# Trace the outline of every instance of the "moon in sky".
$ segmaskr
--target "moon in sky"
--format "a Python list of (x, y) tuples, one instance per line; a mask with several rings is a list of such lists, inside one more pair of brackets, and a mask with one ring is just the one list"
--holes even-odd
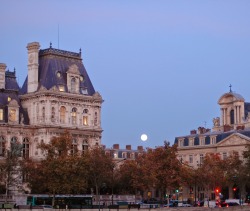
[(142, 134), (141, 136), (141, 140), (144, 141), (146, 141), (148, 138), (146, 134)]

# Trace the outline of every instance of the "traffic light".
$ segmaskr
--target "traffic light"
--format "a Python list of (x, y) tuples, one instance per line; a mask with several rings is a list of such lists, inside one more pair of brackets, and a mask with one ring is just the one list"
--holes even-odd
[(237, 189), (236, 187), (233, 187), (233, 188), (234, 193)]
[(177, 188), (175, 192), (178, 193), (179, 191)]
[(220, 190), (219, 188), (216, 188), (215, 191), (217, 194), (221, 191)]

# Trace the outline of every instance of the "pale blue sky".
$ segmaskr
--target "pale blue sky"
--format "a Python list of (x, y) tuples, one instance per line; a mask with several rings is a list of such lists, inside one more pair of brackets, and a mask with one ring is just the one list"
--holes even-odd
[[(233, 85), (232, 90), (242, 95), (246, 101), (250, 102), (250, 0), (199, 0), (195, 1), (189, 0), (97, 0), (74, 0), (70, 1), (62, 0), (29, 0), (2, 0), (0, 10), (0, 63), (6, 63), (9, 70), (16, 69), (20, 87), (27, 74), (27, 43), (35, 41), (40, 43), (41, 49), (48, 48), (51, 41), (54, 48), (77, 52), (82, 49), (83, 62), (95, 88), (103, 97), (102, 120), (103, 134), (102, 143), (109, 147), (117, 143), (123, 148), (130, 143), (134, 149), (139, 145), (146, 147), (162, 146), (165, 139), (173, 143), (175, 137), (189, 134), (190, 130), (196, 129), (200, 126), (212, 127), (212, 118), (221, 115), (217, 103), (220, 96), (229, 90), (229, 83)], [(141, 133), (147, 133), (148, 141), (144, 143), (140, 140)]]

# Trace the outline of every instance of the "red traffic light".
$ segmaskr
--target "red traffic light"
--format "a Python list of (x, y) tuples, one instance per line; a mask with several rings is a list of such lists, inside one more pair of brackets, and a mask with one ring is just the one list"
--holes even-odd
[(236, 191), (238, 189), (235, 187), (234, 186), (233, 191)]
[(215, 191), (217, 193), (221, 192), (220, 191), (219, 188), (216, 188)]

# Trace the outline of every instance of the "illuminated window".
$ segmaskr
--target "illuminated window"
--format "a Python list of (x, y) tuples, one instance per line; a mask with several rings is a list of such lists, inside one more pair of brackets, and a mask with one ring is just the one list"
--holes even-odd
[(5, 142), (4, 137), (0, 136), (0, 156), (4, 156), (5, 152)]
[(77, 110), (78, 109), (74, 108), (72, 110), (72, 115), (71, 113), (72, 117), (72, 124), (74, 124), (74, 126), (77, 122), (76, 123), (77, 117), (77, 112), (76, 114)]
[(63, 105), (60, 109), (60, 123), (65, 123), (66, 115), (66, 109)]
[(12, 101), (11, 100), (11, 97), (8, 97), (8, 102)]
[(200, 164), (203, 164), (204, 159), (204, 155), (202, 154), (200, 154)]
[(3, 109), (0, 109), (0, 121), (3, 120)]
[(14, 109), (10, 109), (9, 112), (9, 121), (16, 121), (16, 110)]
[(59, 90), (60, 92), (64, 92), (65, 90), (64, 86), (63, 85), (59, 85)]
[(23, 145), (22, 149), (23, 153), (23, 158), (29, 158), (29, 142), (28, 138), (24, 138), (23, 141)]
[(88, 125), (88, 117), (87, 116), (83, 116), (83, 125), (86, 126)]

